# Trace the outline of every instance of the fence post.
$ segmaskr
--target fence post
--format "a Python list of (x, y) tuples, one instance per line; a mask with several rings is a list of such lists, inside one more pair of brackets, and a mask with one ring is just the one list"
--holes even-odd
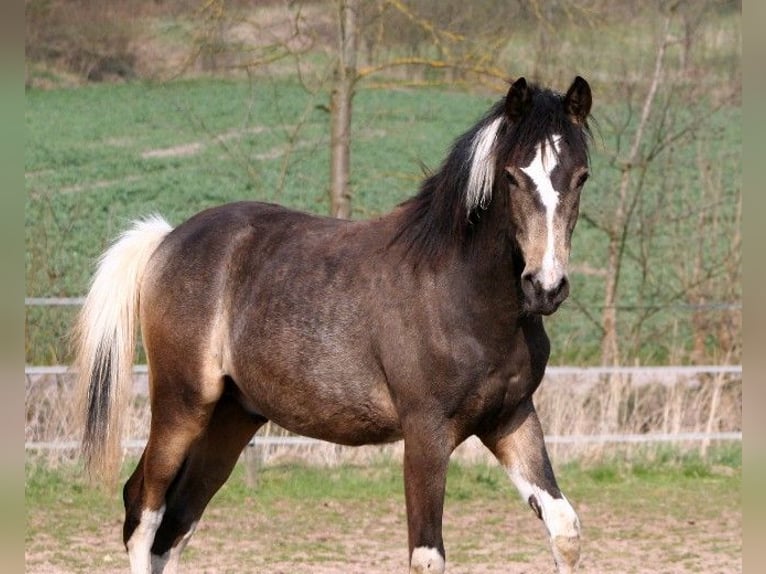
[(264, 465), (265, 453), (265, 445), (259, 444), (255, 442), (249, 442), (246, 446), (243, 452), (243, 457), (245, 469), (245, 482), (248, 487), (253, 488), (257, 487), (261, 471)]

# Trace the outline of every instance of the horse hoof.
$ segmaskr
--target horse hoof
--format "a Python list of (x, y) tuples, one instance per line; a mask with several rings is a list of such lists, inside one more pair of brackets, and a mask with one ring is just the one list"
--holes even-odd
[(445, 569), (445, 561), (440, 552), (434, 548), (420, 547), (413, 550), (411, 559), (410, 574), (443, 574)]
[(557, 536), (552, 539), (552, 547), (555, 561), (557, 566), (558, 574), (573, 574), (580, 557), (580, 536)]

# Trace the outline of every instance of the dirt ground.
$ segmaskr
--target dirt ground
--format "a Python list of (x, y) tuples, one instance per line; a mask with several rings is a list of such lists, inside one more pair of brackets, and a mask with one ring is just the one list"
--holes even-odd
[[(182, 572), (216, 574), (245, 572), (279, 574), (302, 572), (317, 574), (363, 573), (368, 574), (407, 573), (405, 513), (401, 501), (359, 502), (328, 501), (299, 504), (280, 500), (266, 514), (258, 502), (248, 498), (240, 507), (221, 505), (209, 508), (182, 560)], [(676, 508), (664, 515), (662, 502), (652, 501), (651, 510), (643, 513), (641, 501), (630, 501), (622, 508), (607, 506), (598, 500), (576, 505), (583, 527), (583, 552), (579, 572), (589, 574), (613, 572), (642, 574), (681, 573), (731, 574), (741, 572), (742, 517), (739, 505), (707, 511), (702, 508)], [(448, 503), (443, 520), (448, 574), (533, 574), (555, 572), (542, 524), (522, 504), (470, 500)], [(85, 530), (82, 536), (59, 540), (54, 530), (38, 536), (26, 545), (26, 572), (40, 574), (59, 574), (85, 571), (104, 574), (128, 572), (128, 561), (121, 544), (121, 515), (115, 514), (113, 519)], [(27, 521), (45, 520), (42, 516), (31, 515)]]

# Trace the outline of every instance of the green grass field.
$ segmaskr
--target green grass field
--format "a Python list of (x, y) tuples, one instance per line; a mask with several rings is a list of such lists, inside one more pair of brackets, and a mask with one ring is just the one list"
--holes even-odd
[[(311, 572), (358, 572), (367, 559), (374, 574), (406, 570), (406, 528), (400, 461), (390, 460), (363, 466), (313, 467), (291, 464), (261, 468), (254, 486), (248, 484), (242, 463), (211, 503), (184, 558), (187, 572), (275, 572), (311, 566)], [(670, 450), (652, 459), (636, 459), (630, 463), (613, 460), (587, 466), (572, 464), (558, 469), (559, 483), (579, 513), (583, 527), (583, 572), (714, 572), (727, 574), (741, 571), (741, 451), (740, 446), (717, 449), (705, 462), (693, 455), (682, 456)], [(128, 562), (120, 543), (122, 512), (120, 496), (88, 487), (70, 465), (54, 469), (28, 462), (26, 488), (27, 524), (25, 549), (27, 572), (108, 572), (124, 570)], [(449, 471), (444, 524), (450, 573), (547, 571), (552, 567), (543, 526), (518, 496), (499, 466), (453, 464)]]
[[(329, 154), (325, 95), (312, 96), (292, 81), (261, 78), (253, 82), (216, 79), (186, 80), (163, 84), (137, 83), (27, 92), (26, 118), (26, 279), (28, 296), (79, 296), (85, 293), (95, 259), (130, 220), (158, 211), (175, 225), (203, 208), (231, 200), (252, 199), (277, 202), (318, 213), (326, 213)], [(455, 137), (472, 125), (500, 94), (492, 96), (440, 89), (362, 89), (355, 99), (352, 153), (353, 216), (360, 219), (384, 213), (415, 192), (422, 177), (421, 164), (436, 169)], [(658, 297), (677, 289), (677, 255), (690, 247), (678, 242), (698, 224), (697, 218), (673, 222), (701, 186), (700, 164), (710, 165), (723, 187), (724, 204), (729, 211), (739, 190), (740, 107), (728, 107), (716, 113), (694, 141), (679, 143), (666, 164), (659, 164), (646, 175), (650, 201), (662, 200), (670, 222), (653, 241), (651, 249), (662, 251), (648, 280), (657, 282)], [(603, 277), (573, 272), (573, 298), (549, 322), (553, 343), (552, 363), (587, 363), (598, 361), (600, 333), (595, 322), (603, 296)], [(596, 213), (613, 202), (619, 172), (609, 165), (609, 155), (616, 145), (610, 122), (625, 111), (619, 103), (599, 102), (597, 93), (594, 114), (598, 124), (592, 153), (593, 173), (583, 200), (582, 211)], [(27, 315), (27, 364), (65, 363), (70, 359), (65, 337), (75, 310), (70, 308), (29, 308)], [(677, 346), (688, 347), (688, 312), (656, 314), (643, 324), (645, 336), (636, 353), (645, 364), (665, 362)], [(575, 266), (599, 268), (605, 259), (606, 239), (583, 218), (574, 236), (572, 262)], [(635, 303), (648, 278), (640, 263), (642, 245), (631, 245), (624, 276), (623, 302)], [(715, 249), (726, 250), (725, 236), (709, 235)]]

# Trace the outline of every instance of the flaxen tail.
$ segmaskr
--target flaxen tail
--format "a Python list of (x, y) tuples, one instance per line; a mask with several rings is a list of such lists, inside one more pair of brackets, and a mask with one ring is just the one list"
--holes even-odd
[(92, 478), (98, 478), (109, 484), (114, 484), (122, 459), (123, 418), (130, 396), (136, 336), (139, 299), (139, 289), (145, 268), (152, 254), (172, 228), (162, 217), (154, 216), (136, 222), (102, 255), (75, 327), (77, 388), (81, 404), (80, 412), (84, 415), (81, 449), (86, 469)]

